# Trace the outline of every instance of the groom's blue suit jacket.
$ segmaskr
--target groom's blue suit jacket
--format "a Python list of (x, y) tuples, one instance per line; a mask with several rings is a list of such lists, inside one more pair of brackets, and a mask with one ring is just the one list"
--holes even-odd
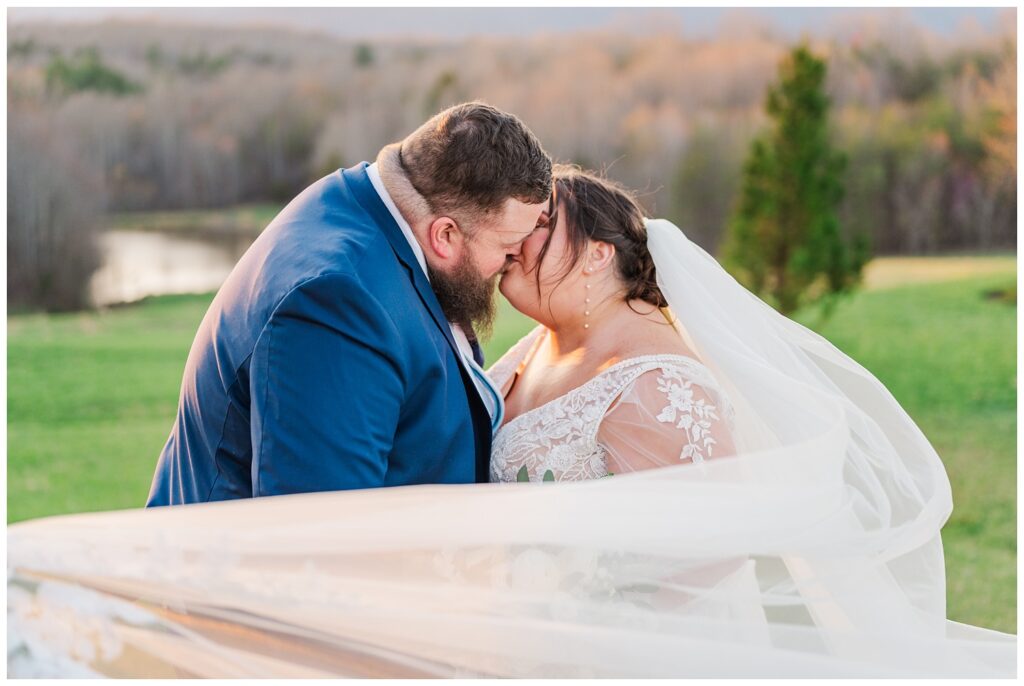
[(243, 256), (214, 299), (201, 324), (186, 363), (176, 420), (158, 463), (147, 505), (153, 506), (304, 492), (429, 483), (468, 483), (487, 480), (491, 435), (489, 415), (457, 355), (450, 327), (409, 244), (371, 184), (364, 163), (317, 180), (286, 206)]

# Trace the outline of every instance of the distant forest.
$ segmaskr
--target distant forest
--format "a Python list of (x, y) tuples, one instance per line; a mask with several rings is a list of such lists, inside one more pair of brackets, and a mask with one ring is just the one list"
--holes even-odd
[[(28, 24), (8, 27), (9, 259), (40, 259), (101, 226), (106, 212), (224, 207), (246, 202), (286, 201), (322, 174), (375, 157), (380, 146), (403, 137), (441, 107), (476, 98), (516, 113), (534, 130), (554, 158), (596, 169), (636, 190), (649, 214), (671, 218), (711, 252), (717, 248), (735, 203), (741, 170), (751, 140), (765, 126), (764, 97), (791, 42), (760, 25), (734, 25), (714, 39), (691, 40), (670, 34), (644, 36), (610, 31), (539, 35), (529, 40), (475, 39), (453, 42), (347, 42), (322, 35), (264, 29), (230, 30), (160, 23), (110, 22), (92, 25)], [(880, 11), (866, 10), (839, 35), (809, 39), (812, 50), (827, 59), (834, 144), (848, 156), (840, 218), (844, 230), (868, 232), (875, 253), (917, 254), (1016, 246), (1016, 20), (1010, 8), (996, 32), (973, 31), (946, 38)], [(72, 259), (89, 259), (85, 244)]]

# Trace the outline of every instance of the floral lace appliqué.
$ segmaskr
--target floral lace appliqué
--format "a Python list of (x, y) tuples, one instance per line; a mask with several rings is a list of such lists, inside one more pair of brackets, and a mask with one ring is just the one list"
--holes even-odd
[(665, 394), (668, 403), (657, 416), (659, 422), (674, 423), (676, 427), (686, 431), (689, 443), (684, 446), (680, 454), (680, 460), (689, 459), (696, 463), (704, 462), (706, 449), (707, 458), (712, 456), (713, 446), (716, 442), (711, 433), (711, 420), (719, 419), (716, 406), (701, 398), (694, 399), (693, 382), (683, 376), (680, 369), (669, 367), (663, 369), (658, 382), (658, 389)]
[[(663, 370), (658, 387), (665, 395), (667, 404), (657, 417), (657, 421), (670, 422), (686, 432), (687, 442), (679, 455), (680, 459), (701, 462), (710, 457), (715, 440), (710, 436), (713, 420), (717, 420), (722, 409), (729, 420), (732, 415), (727, 405), (719, 407), (695, 396), (694, 385), (721, 392), (708, 368), (692, 358), (679, 355), (647, 355), (621, 361), (605, 370), (577, 388), (556, 399), (513, 418), (495, 434), (492, 451), (490, 477), (491, 482), (514, 482), (523, 480), (523, 469), (530, 482), (541, 482), (549, 470), (554, 481), (574, 481), (599, 478), (607, 475), (607, 451), (598, 443), (597, 434), (604, 416), (619, 394), (644, 373), (657, 369)], [(499, 388), (508, 380), (536, 337), (536, 331), (510, 350), (488, 373)]]

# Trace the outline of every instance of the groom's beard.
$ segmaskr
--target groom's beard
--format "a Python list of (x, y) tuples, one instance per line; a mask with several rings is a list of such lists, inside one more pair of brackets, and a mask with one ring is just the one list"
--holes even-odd
[(460, 325), (471, 338), (474, 333), (481, 339), (488, 339), (492, 331), (496, 310), (495, 291), (500, 272), (489, 278), (483, 277), (474, 266), (467, 251), (450, 273), (445, 273), (428, 266), (428, 272), (432, 288), (446, 317), (450, 322)]

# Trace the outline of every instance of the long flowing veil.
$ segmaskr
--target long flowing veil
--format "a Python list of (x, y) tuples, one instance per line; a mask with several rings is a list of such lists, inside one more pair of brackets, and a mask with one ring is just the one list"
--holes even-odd
[(242, 501), (58, 517), (12, 525), (8, 530), (8, 672), (10, 676), (440, 676), (591, 677), (1015, 676), (1017, 637), (947, 620), (941, 528), (952, 510), (951, 491), (941, 460), (920, 430), (877, 379), (827, 341), (779, 314), (737, 284), (715, 261), (668, 221), (648, 220), (648, 244), (679, 332), (727, 391), (736, 410), (736, 456), (578, 483), (440, 485), (284, 496)]

